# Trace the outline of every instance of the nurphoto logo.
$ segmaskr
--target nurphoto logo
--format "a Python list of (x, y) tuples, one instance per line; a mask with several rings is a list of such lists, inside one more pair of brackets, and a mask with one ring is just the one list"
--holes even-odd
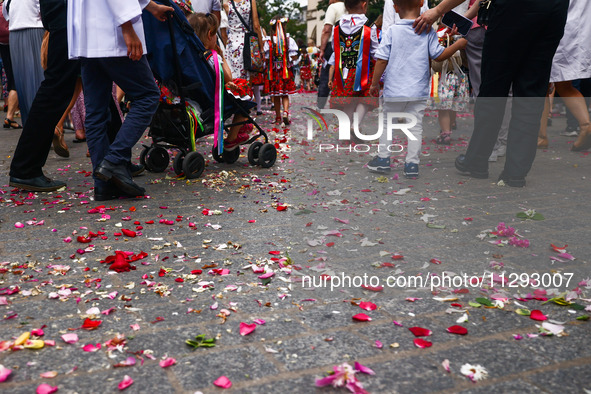
[[(359, 114), (354, 111), (352, 123), (349, 115), (341, 110), (333, 109), (320, 109), (319, 111), (308, 107), (303, 107), (310, 112), (305, 113), (309, 116), (307, 123), (307, 140), (313, 140), (315, 133), (318, 129), (328, 131), (328, 123), (323, 115), (330, 114), (334, 115), (337, 119), (338, 123), (338, 139), (341, 141), (350, 141), (353, 133), (358, 140), (367, 142), (379, 140), (383, 133), (387, 132), (387, 141), (392, 141), (395, 130), (401, 131), (410, 140), (418, 140), (409, 130), (417, 124), (418, 120), (413, 114), (398, 112), (391, 112), (385, 113), (379, 110), (378, 114), (377, 131), (372, 134), (365, 134), (360, 131), (360, 127)], [(387, 144), (377, 143), (367, 144), (359, 143), (354, 145), (344, 146), (340, 146), (337, 144), (319, 143), (319, 152), (333, 150), (337, 151), (342, 150), (353, 151), (361, 153), (368, 152), (374, 148), (379, 152), (386, 150), (391, 153), (401, 153), (405, 148), (400, 144)], [(386, 122), (384, 122), (384, 116), (386, 116)]]

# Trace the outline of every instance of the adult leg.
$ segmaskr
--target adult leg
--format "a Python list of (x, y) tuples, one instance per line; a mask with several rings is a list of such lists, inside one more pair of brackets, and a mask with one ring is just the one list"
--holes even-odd
[[(321, 67), (320, 80), (319, 79), (318, 92), (317, 105), (319, 109), (323, 109), (325, 106), (327, 101), (330, 94), (330, 90), (328, 86), (329, 78), (329, 67), (327, 64), (324, 68), (322, 65), (322, 60), (324, 59), (319, 59), (318, 67)], [(332, 53), (332, 45), (328, 44), (326, 47), (324, 56), (327, 61)]]
[(0, 54), (6, 75), (7, 83), (8, 96), (6, 100), (7, 110), (7, 114), (4, 126), (6, 128), (22, 128), (18, 123), (14, 121), (15, 114), (18, 107), (18, 95), (16, 91), (11, 59), (10, 54), (10, 49), (9, 45), (0, 45)]
[(55, 126), (64, 112), (72, 96), (77, 78), (80, 72), (79, 61), (75, 60), (68, 60), (67, 47), (67, 32), (65, 28), (51, 32), (52, 38), (49, 42), (48, 51), (48, 67), (45, 73), (45, 77), (36, 95), (31, 108), (29, 118), (25, 124), (11, 163), (10, 176), (22, 179), (30, 179), (43, 176), (42, 169), (46, 162), (53, 136)]
[(531, 0), (519, 5), (524, 9), (514, 10), (520, 12), (520, 18), (524, 16), (525, 20), (524, 26), (527, 30), (522, 36), (527, 45), (528, 49), (518, 68), (513, 84), (514, 95), (512, 113), (507, 142), (507, 156), (501, 179), (515, 179), (519, 181), (515, 186), (525, 186), (525, 178), (532, 166), (537, 150), (537, 138), (554, 55), (564, 32), (569, 2), (565, 0), (553, 0), (541, 3)]
[[(141, 137), (151, 122), (153, 115), (157, 108), (160, 94), (145, 56), (140, 61), (134, 62), (127, 57), (102, 59), (101, 63), (108, 74), (109, 78), (124, 90), (126, 95), (132, 100), (133, 104), (115, 139), (111, 145), (104, 159), (116, 165), (129, 163), (131, 156), (131, 149)], [(109, 83), (109, 99), (112, 85), (113, 84)], [(108, 107), (108, 101), (105, 106)]]

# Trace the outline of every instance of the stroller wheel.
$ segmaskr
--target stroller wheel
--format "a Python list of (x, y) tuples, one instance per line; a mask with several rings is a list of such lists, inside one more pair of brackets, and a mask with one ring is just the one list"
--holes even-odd
[(217, 147), (212, 147), (212, 155), (215, 161), (219, 163), (223, 163), (224, 161), (223, 157), (218, 153), (218, 151)]
[(169, 164), (169, 155), (167, 151), (164, 147), (156, 145), (148, 149), (145, 160), (146, 162), (146, 168), (151, 172), (157, 172), (157, 173), (165, 171)]
[(228, 163), (226, 164), (231, 164), (235, 163), (238, 159), (240, 155), (240, 151), (241, 151), (240, 147), (237, 147), (237, 148), (230, 151), (224, 150), (222, 154), (223, 162)]
[(198, 178), (203, 173), (205, 166), (205, 161), (203, 156), (198, 152), (189, 152), (184, 158), (182, 166), (186, 178), (191, 179)]
[(179, 175), (184, 172), (183, 171), (183, 162), (185, 158), (186, 154), (184, 151), (180, 151), (176, 156), (173, 161), (173, 167), (175, 174)]
[(263, 144), (259, 141), (254, 141), (250, 146), (248, 150), (248, 159), (249, 163), (253, 166), (255, 166), (259, 164), (259, 158), (260, 148), (261, 148)]
[(258, 161), (260, 166), (264, 168), (268, 168), (272, 167), (275, 163), (277, 158), (277, 151), (274, 145), (269, 143), (265, 143), (260, 148)]

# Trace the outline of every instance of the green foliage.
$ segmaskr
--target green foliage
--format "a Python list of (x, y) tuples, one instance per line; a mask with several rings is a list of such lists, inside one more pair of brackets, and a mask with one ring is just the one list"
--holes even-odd
[(306, 23), (300, 21), (303, 11), (298, 2), (294, 1), (276, 0), (270, 0), (266, 1), (257, 1), (257, 8), (261, 27), (267, 32), (267, 36), (271, 34), (270, 22), (276, 15), (289, 17), (289, 21), (284, 27), (285, 31), (296, 41), (301, 40), (305, 43), (307, 43), (307, 28)]

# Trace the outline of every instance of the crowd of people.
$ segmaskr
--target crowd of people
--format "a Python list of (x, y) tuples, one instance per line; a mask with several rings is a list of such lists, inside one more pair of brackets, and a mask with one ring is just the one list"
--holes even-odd
[[(578, 137), (571, 150), (579, 151), (591, 148), (591, 127), (588, 102), (591, 73), (591, 24), (584, 23), (591, 12), (591, 3), (584, 0), (492, 0), (483, 10), (479, 0), (444, 0), (430, 10), (425, 0), (386, 0), (382, 15), (374, 21), (367, 20), (369, 0), (331, 0), (326, 12), (318, 49), (313, 39), (298, 44), (285, 30), (289, 20), (285, 15), (275, 15), (267, 26), (261, 26), (256, 0), (203, 0), (192, 4), (190, 0), (175, 0), (205, 47), (210, 68), (224, 75), (224, 87), (239, 100), (254, 101), (254, 112), (262, 115), (262, 95), (270, 96), (275, 114), (274, 124), (291, 124), (290, 95), (317, 90), (319, 110), (328, 104), (362, 120), (368, 112), (380, 107), (383, 111), (412, 114), (418, 121), (410, 128), (404, 171), (406, 178), (418, 178), (423, 116), (427, 107), (437, 110), (440, 129), (436, 144), (451, 145), (456, 113), (466, 111), (469, 100), (474, 99), (475, 126), (466, 154), (456, 158), (455, 167), (463, 174), (477, 178), (488, 178), (488, 163), (506, 154), (505, 168), (498, 179), (510, 186), (523, 187), (538, 148), (548, 147), (546, 125), (554, 93), (562, 97), (571, 115), (567, 135)], [(57, 155), (69, 156), (63, 125), (71, 117), (75, 131), (75, 142), (86, 142), (93, 167), (95, 201), (144, 195), (145, 190), (132, 179), (144, 170), (142, 165), (131, 163), (131, 150), (149, 125), (162, 95), (147, 61), (142, 13), (144, 9), (162, 22), (169, 18), (173, 7), (149, 0), (84, 2), (80, 0), (3, 0), (0, 24), (0, 48), (5, 78), (6, 128), (22, 128), (15, 118), (18, 108), (23, 129), (10, 168), (10, 186), (41, 192), (58, 190), (66, 184), (46, 177), (42, 170), (52, 145)], [(230, 129), (223, 145), (230, 151), (249, 141), (252, 125), (243, 124)], [(461, 35), (455, 26), (431, 27), (452, 10), (473, 21), (471, 29)], [(389, 152), (383, 149), (366, 165), (371, 172), (386, 173), (391, 171)], [(124, 119), (120, 104), (123, 97), (132, 102)], [(389, 145), (388, 133), (381, 133), (380, 144)], [(243, 123), (248, 119), (236, 113), (234, 123)]]

